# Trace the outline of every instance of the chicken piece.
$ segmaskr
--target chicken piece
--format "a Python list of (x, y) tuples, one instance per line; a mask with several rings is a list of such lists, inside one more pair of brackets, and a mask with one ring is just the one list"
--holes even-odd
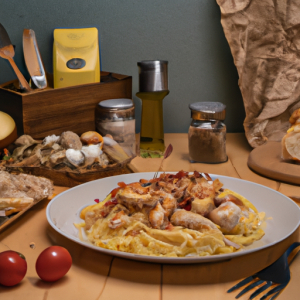
[(208, 214), (208, 218), (221, 227), (221, 229), (225, 230), (226, 232), (230, 232), (238, 223), (242, 213), (241, 208), (232, 202), (229, 201), (222, 204), (219, 207), (212, 211)]
[(220, 206), (223, 203), (228, 202), (232, 202), (237, 205), (240, 206), (244, 206), (244, 203), (239, 199), (235, 196), (231, 194), (228, 194), (223, 197), (218, 197), (218, 196), (214, 198), (214, 202), (216, 207)]
[(176, 208), (177, 208), (177, 203), (176, 199), (172, 196), (167, 194), (167, 197), (163, 200), (162, 200), (161, 204), (163, 208), (165, 211), (167, 217), (171, 216)]
[(114, 229), (118, 228), (123, 226), (129, 222), (129, 218), (128, 217), (123, 210), (121, 210), (115, 214), (113, 218), (111, 218), (108, 226), (109, 228)]
[(179, 188), (183, 188), (183, 189), (187, 188), (190, 183), (190, 178), (188, 177), (182, 177), (181, 179), (177, 181), (176, 186)]
[(140, 184), (142, 183), (136, 182), (129, 184), (125, 187), (126, 189), (126, 187), (131, 189), (136, 193), (143, 195), (143, 194), (147, 194), (149, 191), (149, 187), (145, 187)]
[(158, 201), (156, 205), (149, 213), (149, 221), (152, 227), (156, 229), (160, 229), (163, 225), (165, 221), (165, 211), (159, 202)]
[(180, 200), (184, 198), (185, 192), (185, 187), (181, 188), (179, 188), (175, 191), (173, 195), (175, 199), (179, 202), (180, 202)]
[(160, 189), (161, 190), (166, 191), (164, 192), (170, 193), (174, 190), (175, 186), (175, 185), (169, 182), (158, 181), (157, 184), (157, 185)]
[(171, 220), (172, 225), (176, 226), (180, 226), (199, 231), (204, 231), (214, 229), (220, 231), (217, 227), (213, 222), (206, 218), (200, 215), (190, 211), (187, 211), (183, 209), (174, 212), (172, 216), (170, 222)]
[(197, 199), (197, 198), (193, 201), (192, 202), (191, 211), (195, 213), (199, 214), (205, 217), (213, 210), (216, 208), (214, 202), (212, 198)]
[(206, 179), (202, 177), (200, 178), (196, 178), (192, 177), (189, 185), (186, 190), (189, 195), (194, 198), (196, 198), (203, 199), (207, 197), (214, 196), (214, 192), (215, 193), (213, 184), (209, 183)]
[(131, 213), (132, 213), (139, 211), (143, 211), (142, 210), (145, 206), (151, 208), (155, 205), (158, 200), (157, 197), (153, 197), (148, 191), (149, 189), (141, 186), (140, 183), (137, 183), (133, 184), (127, 185), (118, 192), (117, 197), (117, 201), (129, 209)]

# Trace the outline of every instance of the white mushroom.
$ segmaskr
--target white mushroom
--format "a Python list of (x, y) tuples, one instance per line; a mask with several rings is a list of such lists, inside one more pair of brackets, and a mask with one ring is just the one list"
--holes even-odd
[(84, 157), (83, 153), (80, 150), (68, 149), (66, 151), (66, 157), (69, 162), (76, 167), (77, 167), (83, 163), (84, 161)]
[(102, 154), (101, 145), (101, 144), (92, 145), (92, 144), (88, 146), (83, 146), (81, 150), (81, 151), (85, 156), (85, 157), (89, 158), (89, 157), (93, 158), (97, 158)]
[(44, 138), (43, 143), (43, 145), (51, 145), (58, 142), (60, 138), (60, 136), (56, 136), (55, 134), (48, 136)]

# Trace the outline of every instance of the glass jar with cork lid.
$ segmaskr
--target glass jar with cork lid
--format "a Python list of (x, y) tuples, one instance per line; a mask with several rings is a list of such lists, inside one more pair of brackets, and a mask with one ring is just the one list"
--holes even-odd
[(219, 102), (199, 102), (188, 105), (191, 111), (192, 122), (189, 128), (188, 136), (189, 154), (190, 162), (209, 163), (219, 163), (226, 162), (228, 159), (226, 152), (226, 126), (223, 122), (225, 119), (225, 112), (226, 106)]

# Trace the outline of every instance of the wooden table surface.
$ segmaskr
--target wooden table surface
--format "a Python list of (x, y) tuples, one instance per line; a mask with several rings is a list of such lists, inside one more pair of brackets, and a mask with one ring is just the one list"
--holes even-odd
[[(240, 279), (252, 274), (274, 261), (294, 241), (300, 241), (299, 229), (284, 241), (276, 245), (249, 255), (235, 258), (231, 260), (212, 263), (185, 265), (154, 264), (134, 261), (109, 256), (77, 244), (65, 238), (52, 229), (47, 221), (45, 211), (48, 201), (42, 201), (27, 212), (0, 234), (0, 251), (11, 249), (23, 253), (27, 259), (28, 269), (26, 276), (19, 285), (9, 288), (0, 286), (0, 299), (7, 300), (13, 299), (66, 300), (86, 299), (97, 300), (125, 299), (136, 300), (178, 300), (187, 299), (191, 300), (208, 299), (233, 299), (237, 293), (227, 294), (226, 290), (233, 285)], [(300, 196), (300, 186), (290, 185), (259, 176), (250, 170), (247, 166), (247, 159), (251, 149), (243, 134), (227, 134), (227, 152), (229, 159), (227, 163), (211, 165), (207, 164), (189, 163), (188, 158), (188, 151), (187, 134), (165, 134), (165, 145), (172, 143), (174, 149), (172, 154), (163, 164), (163, 171), (198, 171), (240, 178), (265, 185), (286, 195), (293, 195)], [(67, 275), (57, 282), (47, 283), (40, 280), (35, 271), (35, 262), (40, 252), (50, 245), (60, 245), (67, 248), (73, 257), (73, 264)], [(298, 281), (300, 274), (300, 258), (298, 254), (291, 265), (292, 279), (286, 288), (277, 299), (297, 299), (299, 286)], [(156, 171), (160, 164), (161, 159), (145, 159), (138, 157), (132, 161), (130, 167), (134, 172)], [(68, 189), (63, 187), (55, 187), (56, 194)], [(239, 298), (248, 299), (249, 293)]]

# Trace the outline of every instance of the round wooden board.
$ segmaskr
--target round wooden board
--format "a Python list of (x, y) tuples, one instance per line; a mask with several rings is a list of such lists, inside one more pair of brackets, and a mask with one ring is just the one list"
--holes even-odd
[(281, 142), (267, 142), (267, 143), (252, 150), (248, 158), (248, 167), (259, 174), (269, 178), (284, 182), (293, 184), (300, 185), (300, 165), (295, 163), (292, 161), (286, 162), (281, 159)]

